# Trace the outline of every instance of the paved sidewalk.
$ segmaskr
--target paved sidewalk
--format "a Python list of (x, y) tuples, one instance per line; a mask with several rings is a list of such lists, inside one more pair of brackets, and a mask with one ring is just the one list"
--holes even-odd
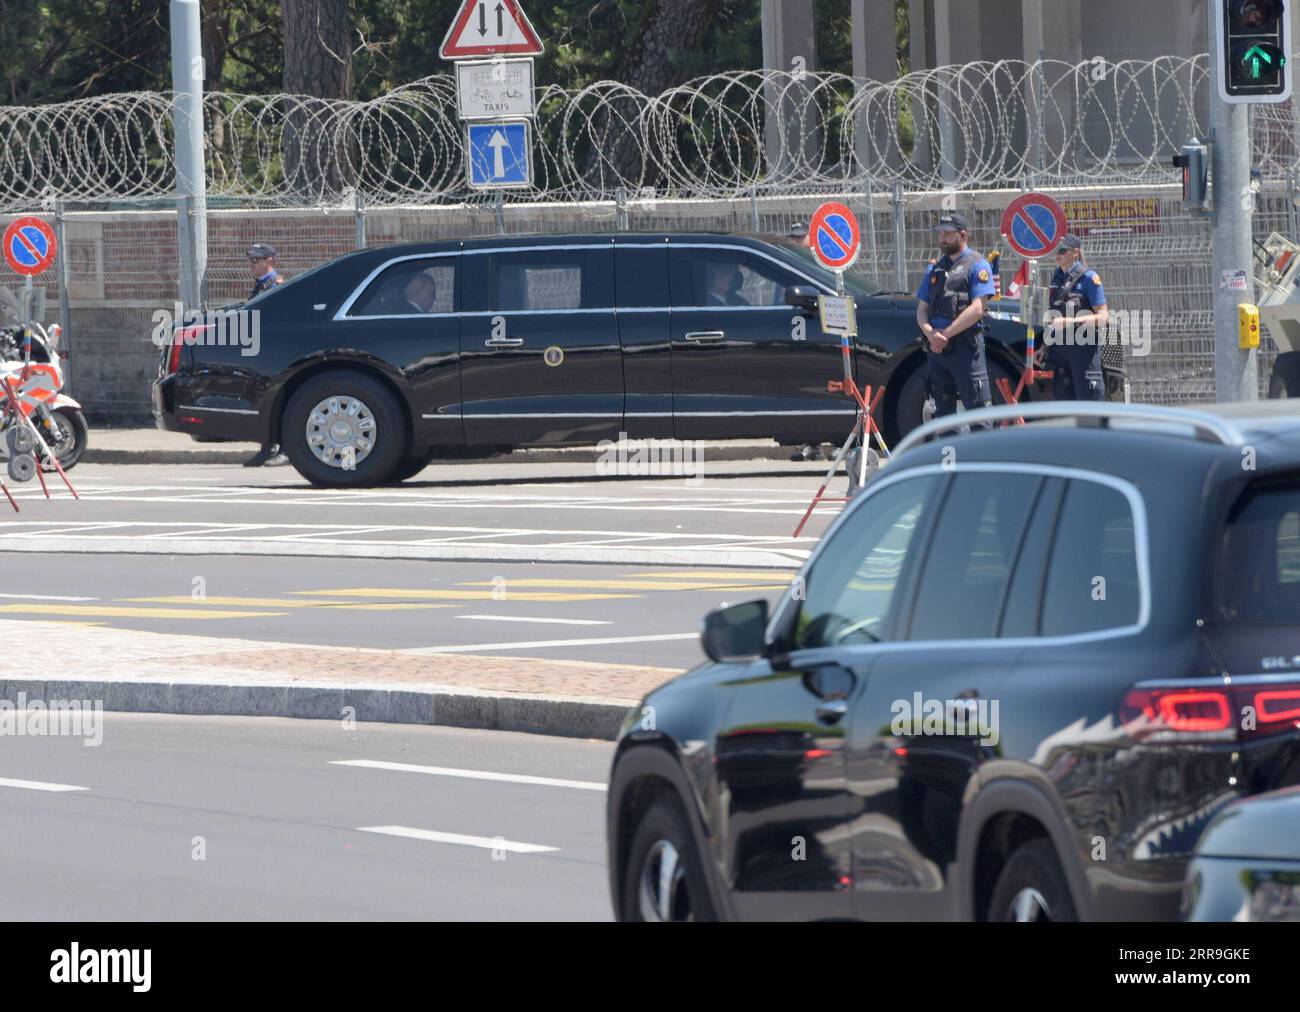
[[(98, 428), (92, 425), (83, 462), (103, 464), (162, 464), (185, 463), (223, 464), (242, 463), (260, 448), (254, 443), (208, 443), (195, 441), (188, 434), (164, 431), (149, 427), (127, 428)], [(775, 460), (790, 461), (794, 448), (780, 446), (768, 439), (705, 442), (705, 455), (712, 461)], [(585, 463), (597, 460), (601, 451), (594, 447), (521, 450), (488, 461), (511, 463)], [(486, 462), (452, 460), (439, 463), (454, 464), (481, 464)]]
[(417, 651), (319, 647), (215, 637), (187, 636), (45, 622), (3, 621), (0, 630), (10, 643), (42, 644), (40, 649), (13, 651), (0, 682), (0, 700), (16, 701), (20, 691), (30, 700), (79, 699), (101, 700), (105, 710), (213, 715), (249, 715), (341, 720), (351, 713), (359, 721), (433, 724), (612, 740), (626, 711), (650, 690), (680, 673), (675, 669), (533, 658), (421, 653)]

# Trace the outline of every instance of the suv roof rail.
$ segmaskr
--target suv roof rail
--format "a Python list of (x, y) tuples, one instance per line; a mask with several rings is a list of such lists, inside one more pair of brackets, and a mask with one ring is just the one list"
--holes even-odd
[(1226, 419), (1204, 411), (1170, 407), (1083, 401), (1068, 401), (1003, 405), (962, 412), (934, 419), (909, 433), (894, 448), (891, 456), (896, 456), (938, 434), (979, 424), (1012, 421), (1022, 418), (1026, 420), (1060, 419), (1081, 422), (1093, 421), (1105, 428), (1111, 420), (1146, 422), (1154, 426), (1177, 425), (1190, 426), (1198, 439), (1226, 446), (1241, 446), (1247, 441), (1238, 427)]

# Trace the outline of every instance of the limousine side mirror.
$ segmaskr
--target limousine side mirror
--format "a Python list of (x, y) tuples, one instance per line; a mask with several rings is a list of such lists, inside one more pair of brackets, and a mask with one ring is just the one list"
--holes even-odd
[(703, 622), (701, 633), (702, 648), (709, 659), (719, 663), (743, 662), (757, 658), (763, 651), (765, 630), (768, 623), (768, 604), (766, 600), (756, 600), (739, 604), (719, 607), (708, 613)]
[(818, 311), (818, 292), (815, 288), (808, 286), (793, 286), (786, 289), (785, 298), (786, 304), (813, 314)]

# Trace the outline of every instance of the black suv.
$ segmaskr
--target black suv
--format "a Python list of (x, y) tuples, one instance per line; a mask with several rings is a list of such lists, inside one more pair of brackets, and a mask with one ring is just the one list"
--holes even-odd
[[(1232, 800), (1300, 782), (1300, 414), (1249, 405), (1248, 419), (1188, 410), (1082, 403), (985, 409), (918, 428), (837, 520), (771, 614), (765, 601), (723, 607), (704, 620), (705, 664), (650, 693), (624, 724), (612, 769), (607, 822), (610, 888), (621, 919), (1176, 919), (1186, 864), (1208, 820)], [(956, 436), (956, 424), (1005, 423), (1019, 413), (1033, 424)]]
[[(517, 446), (588, 444), (619, 438), (772, 438), (789, 445), (842, 441), (856, 417), (852, 403), (826, 386), (843, 375), (840, 341), (820, 330), (815, 297), (835, 291), (835, 280), (799, 242), (712, 234), (518, 237), (405, 245), (354, 252), (299, 276), (237, 308), (257, 312), (258, 340), (240, 345), (209, 327), (179, 328), (162, 349), (152, 404), (158, 426), (211, 441), (279, 442), (302, 475), (319, 485), (361, 485), (406, 479), (437, 457), (487, 456)], [(921, 423), (926, 396), (913, 297), (876, 291), (852, 273), (846, 287), (856, 297), (859, 332), (852, 361), (859, 385), (889, 385), (879, 419), (890, 441)], [(989, 319), (990, 379), (1017, 381), (1024, 361), (1025, 328), (1009, 319)], [(1108, 390), (1122, 389), (1122, 375), (1108, 369)]]

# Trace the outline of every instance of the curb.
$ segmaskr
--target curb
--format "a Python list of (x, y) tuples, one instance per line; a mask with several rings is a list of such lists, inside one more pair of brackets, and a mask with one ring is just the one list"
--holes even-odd
[[(257, 448), (247, 450), (187, 449), (120, 449), (95, 447), (92, 438), (81, 459), (82, 463), (105, 464), (210, 464), (241, 465)], [(480, 464), (557, 463), (596, 464), (602, 452), (591, 446), (573, 449), (518, 450), (506, 455), (484, 459), (451, 459), (431, 462), (429, 466)], [(790, 461), (795, 448), (780, 446), (711, 446), (705, 444), (704, 460), (718, 462), (761, 461)]]
[(357, 721), (432, 725), (614, 741), (625, 715), (636, 704), (588, 698), (496, 694), (437, 689), (397, 689), (372, 685), (168, 682), (78, 679), (66, 680), (9, 679), (0, 682), (0, 700), (16, 701), (21, 691), (31, 700), (100, 700), (105, 711), (203, 716), (253, 716), (342, 721), (350, 706)]

